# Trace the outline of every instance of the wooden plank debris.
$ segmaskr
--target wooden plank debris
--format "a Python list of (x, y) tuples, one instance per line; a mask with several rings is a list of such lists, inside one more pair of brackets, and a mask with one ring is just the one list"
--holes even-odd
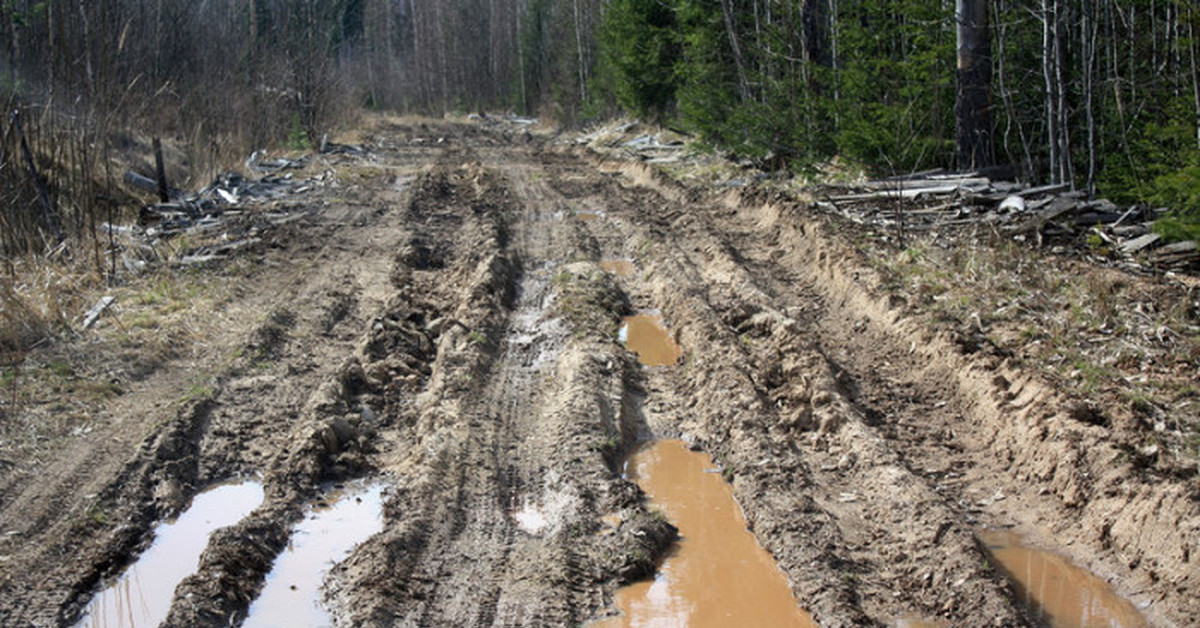
[(1122, 252), (1128, 254), (1136, 253), (1157, 243), (1161, 238), (1160, 234), (1150, 233), (1126, 241), (1120, 247)]
[(995, 181), (976, 172), (957, 173), (934, 169), (896, 177), (828, 186), (823, 197), (814, 205), (818, 210), (837, 214), (857, 224), (876, 227), (887, 233), (930, 233), (983, 226), (1014, 239), (1058, 246), (1070, 243), (1090, 253), (1098, 251), (1122, 268), (1183, 272), (1200, 270), (1200, 253), (1194, 241), (1169, 244), (1150, 229), (1154, 221), (1167, 212), (1138, 206), (1122, 207), (1107, 199), (1091, 199), (1068, 183), (1029, 187), (1013, 181)]
[(116, 297), (112, 296), (104, 296), (90, 309), (84, 315), (82, 325), (82, 329), (86, 330), (91, 328), (99, 319), (106, 310), (116, 301)]

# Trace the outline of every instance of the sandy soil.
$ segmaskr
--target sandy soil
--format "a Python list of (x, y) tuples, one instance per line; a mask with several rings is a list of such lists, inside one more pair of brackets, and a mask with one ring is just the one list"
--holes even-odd
[[(152, 367), (142, 369), (146, 351), (117, 350), (124, 312), (118, 309), (94, 329), (30, 357), (48, 364), (70, 361), (77, 379), (113, 379), (120, 394), (91, 395), (79, 421), (17, 445), (10, 428), (0, 454), (0, 625), (71, 626), (96, 588), (146, 546), (151, 527), (211, 483), (249, 473), (261, 476), (268, 498), (248, 519), (213, 536), (197, 573), (179, 585), (167, 626), (234, 625), (241, 619), (297, 520), (326, 483), (371, 476), (388, 482), (384, 528), (332, 571), (324, 595), (338, 625), (403, 626), (577, 625), (609, 612), (616, 587), (651, 572), (676, 533), (618, 472), (624, 453), (645, 436), (681, 437), (716, 456), (762, 546), (775, 556), (800, 602), (823, 628), (887, 625), (899, 617), (941, 618), (956, 626), (1029, 626), (1010, 586), (991, 568), (974, 533), (981, 525), (1005, 525), (1099, 573), (1139, 605), (1155, 626), (1188, 626), (1200, 615), (1200, 576), (1193, 551), (1200, 537), (1200, 495), (1194, 469), (1162, 474), (1131, 457), (1105, 422), (1091, 421), (1064, 395), (1002, 355), (968, 346), (890, 293), (836, 229), (800, 203), (777, 197), (702, 193), (676, 184), (644, 164), (612, 160), (520, 129), (383, 120), (364, 132), (370, 151), (329, 161), (337, 183), (302, 197), (306, 213), (233, 262), (204, 270), (212, 307), (194, 313)], [(643, 369), (616, 339), (620, 316), (659, 309), (685, 354), (676, 367)], [(614, 278), (597, 264), (612, 257), (634, 259), (636, 273)], [(47, 417), (60, 390), (26, 402), (28, 417)]]

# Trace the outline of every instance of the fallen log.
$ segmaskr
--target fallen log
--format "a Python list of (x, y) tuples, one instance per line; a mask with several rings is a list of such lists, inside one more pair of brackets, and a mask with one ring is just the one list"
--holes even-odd
[(846, 202), (893, 199), (911, 199), (929, 195), (949, 195), (964, 189), (957, 185), (944, 185), (942, 186), (897, 190), (885, 190), (866, 193), (852, 194), (829, 197), (829, 201), (840, 202)]
[(1055, 194), (1063, 192), (1067, 192), (1071, 189), (1071, 185), (1066, 183), (1060, 184), (1053, 184), (1035, 187), (1026, 189), (1017, 193), (1021, 196), (1026, 198), (1033, 196)]
[(157, 192), (157, 184), (155, 180), (130, 170), (125, 172), (124, 177), (124, 182), (129, 185), (149, 192)]
[(879, 190), (893, 192), (901, 190), (944, 187), (950, 185), (963, 186), (987, 186), (991, 184), (990, 179), (974, 177), (963, 177), (959, 178), (930, 178), (895, 180), (868, 181), (859, 186), (871, 190)]
[(104, 312), (116, 301), (116, 297), (112, 296), (104, 296), (90, 309), (85, 314), (82, 324), (82, 328), (86, 330), (92, 327)]
[(942, 168), (934, 168), (908, 174), (898, 175), (882, 179), (882, 181), (904, 181), (916, 179), (927, 178), (935, 175), (944, 174), (946, 171)]
[(1188, 240), (1167, 245), (1159, 248), (1151, 255), (1154, 261), (1185, 259), (1193, 257), (1200, 257), (1200, 246), (1196, 241)]

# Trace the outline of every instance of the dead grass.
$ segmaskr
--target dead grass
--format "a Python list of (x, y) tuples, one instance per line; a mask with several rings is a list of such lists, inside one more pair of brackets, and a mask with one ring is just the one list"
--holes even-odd
[(1044, 374), (1062, 390), (1106, 404), (1112, 410), (1130, 416), (1140, 427), (1137, 438), (1170, 443), (1172, 451), (1192, 459), (1200, 456), (1200, 407), (1192, 392), (1200, 378), (1200, 295), (1170, 280), (1134, 276), (1074, 259), (1049, 255), (1012, 242), (964, 239), (948, 243), (945, 239), (912, 241), (907, 249), (897, 250), (878, 243), (863, 246), (864, 255), (888, 278), (887, 288), (906, 297), (910, 304), (929, 313), (938, 326), (981, 334), (999, 351)]
[[(196, 353), (221, 320), (220, 310), (232, 299), (237, 281), (229, 272), (161, 269), (119, 287), (107, 288), (96, 274), (44, 261), (23, 262), (17, 274), (0, 278), (0, 319), (3, 323), (4, 352), (0, 356), (0, 458), (37, 460), (43, 452), (52, 451), (61, 439), (84, 435), (105, 420), (104, 407), (131, 385), (150, 376), (170, 362)], [(81, 315), (106, 293), (118, 299), (92, 329), (79, 330)]]
[[(63, 263), (35, 257), (9, 261), (9, 272), (0, 276), (0, 356), (20, 356), (58, 335), (67, 333), (84, 311), (89, 298), (100, 286), (102, 279), (88, 264)], [(0, 359), (2, 363), (13, 362), (9, 359)]]

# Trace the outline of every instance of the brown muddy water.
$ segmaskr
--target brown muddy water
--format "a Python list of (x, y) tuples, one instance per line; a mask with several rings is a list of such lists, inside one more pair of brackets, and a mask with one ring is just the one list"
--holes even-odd
[(154, 528), (154, 541), (148, 549), (110, 585), (98, 594), (88, 605), (78, 628), (136, 628), (157, 626), (167, 617), (176, 586), (197, 569), (200, 557), (214, 530), (235, 524), (261, 504), (264, 494), (260, 482), (239, 481), (215, 486), (197, 495), (187, 509), (175, 519), (160, 524)]
[(1117, 594), (1108, 583), (1090, 572), (1073, 564), (1064, 556), (1025, 545), (1021, 537), (1009, 531), (999, 530), (983, 530), (978, 535), (1004, 575), (1012, 581), (1021, 599), (1052, 628), (1142, 628), (1146, 626), (1145, 620), (1131, 603)]
[(324, 627), (333, 623), (320, 601), (320, 590), (325, 577), (333, 565), (342, 560), (359, 544), (382, 529), (383, 485), (372, 485), (331, 492), (326, 495), (324, 504), (314, 508), (293, 531), (288, 547), (276, 560), (261, 594), (250, 606), (243, 628)]
[(670, 552), (652, 580), (636, 583), (617, 591), (616, 604), (622, 614), (593, 623), (591, 628), (641, 627), (669, 628), (678, 627), (698, 628), (740, 626), (760, 626), (816, 628), (812, 620), (799, 607), (780, 569), (747, 529), (746, 521), (728, 485), (714, 469), (710, 456), (689, 450), (681, 441), (654, 441), (637, 449), (626, 463), (627, 478), (638, 483), (650, 498), (652, 507), (659, 509), (679, 530), (681, 539)]
[(607, 259), (600, 261), (599, 265), (601, 269), (613, 275), (620, 277), (626, 277), (633, 276), (636, 272), (636, 268), (632, 260), (626, 259)]
[(661, 316), (653, 314), (643, 314), (624, 318), (619, 333), (620, 340), (631, 350), (638, 354), (641, 363), (648, 366), (668, 366), (676, 363), (681, 354), (681, 350), (662, 323)]

